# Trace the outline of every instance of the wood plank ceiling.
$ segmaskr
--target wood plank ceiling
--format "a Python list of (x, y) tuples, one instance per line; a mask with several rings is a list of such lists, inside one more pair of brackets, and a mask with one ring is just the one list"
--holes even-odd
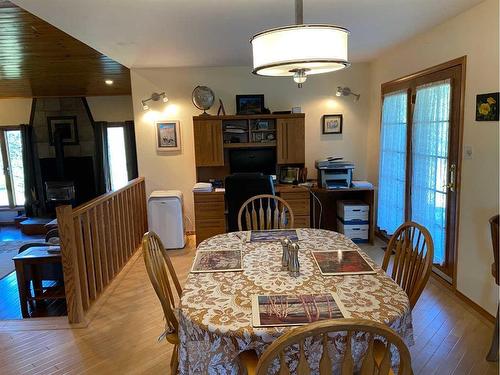
[[(131, 91), (129, 69), (102, 54), (39, 18), (8, 1), (0, 0), (0, 98), (17, 97), (83, 96), (114, 95), (129, 95)], [(113, 85), (108, 85), (104, 82), (109, 79), (114, 81)]]

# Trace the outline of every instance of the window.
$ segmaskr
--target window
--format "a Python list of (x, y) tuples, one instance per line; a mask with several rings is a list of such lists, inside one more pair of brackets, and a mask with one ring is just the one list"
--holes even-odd
[(124, 128), (120, 126), (106, 127), (108, 161), (109, 165), (109, 178), (111, 186), (111, 190), (116, 190), (126, 185), (129, 180), (128, 175), (126, 150)]
[(23, 206), (25, 201), (24, 182), (23, 154), (21, 132), (18, 128), (6, 128), (0, 130), (0, 167), (3, 172), (0, 176), (0, 206), (9, 207)]

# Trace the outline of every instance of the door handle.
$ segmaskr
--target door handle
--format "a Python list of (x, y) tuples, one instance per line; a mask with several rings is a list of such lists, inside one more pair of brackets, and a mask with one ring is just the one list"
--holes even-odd
[(456, 164), (451, 164), (450, 167), (449, 174), (449, 178), (448, 182), (444, 187), (448, 189), (452, 192), (454, 192), (456, 188)]

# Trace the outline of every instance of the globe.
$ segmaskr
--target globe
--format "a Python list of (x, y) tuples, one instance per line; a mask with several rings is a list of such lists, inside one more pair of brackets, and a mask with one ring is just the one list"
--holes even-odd
[(202, 114), (207, 115), (206, 111), (214, 104), (215, 99), (215, 95), (213, 91), (209, 87), (205, 86), (198, 86), (193, 90), (192, 97), (192, 101), (195, 106), (199, 109), (204, 111)]

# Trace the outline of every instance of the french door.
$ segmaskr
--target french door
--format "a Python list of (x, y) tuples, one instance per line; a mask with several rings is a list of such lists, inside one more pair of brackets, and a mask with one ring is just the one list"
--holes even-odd
[(414, 221), (426, 227), (431, 234), (434, 244), (434, 271), (450, 282), (454, 281), (455, 255), (457, 232), (457, 211), (459, 184), (462, 104), (463, 60), (456, 60), (438, 67), (386, 84), (382, 86), (383, 103), (382, 108), (377, 225), (379, 230), (391, 235), (399, 225), (408, 220)]
[(3, 173), (0, 173), (0, 207), (8, 207), (12, 208), (16, 207), (23, 206), (25, 201), (24, 178), (23, 155), (21, 131), (18, 127), (4, 127), (0, 129), (0, 168)]

